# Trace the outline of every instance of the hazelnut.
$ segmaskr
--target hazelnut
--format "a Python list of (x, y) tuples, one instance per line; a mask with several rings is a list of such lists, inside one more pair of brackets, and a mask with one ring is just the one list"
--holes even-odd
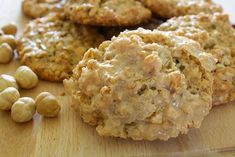
[(17, 27), (15, 23), (10, 23), (2, 27), (2, 31), (6, 34), (13, 35), (15, 36), (17, 32)]
[(13, 104), (13, 105), (11, 109), (11, 115), (12, 119), (16, 122), (20, 122), (19, 123), (30, 121), (33, 117), (36, 111), (35, 106), (35, 101), (31, 98), (27, 97), (23, 97), (19, 99)]
[(56, 97), (50, 93), (46, 92), (43, 92), (41, 93), (37, 96), (35, 102), (36, 100), (36, 109), (38, 113), (46, 117), (56, 117), (60, 111), (61, 108), (57, 100), (56, 101)]
[(25, 66), (21, 66), (16, 70), (15, 74), (15, 78), (20, 87), (26, 89), (30, 89), (36, 87), (38, 83), (38, 78), (37, 76), (29, 67)]
[(8, 63), (12, 60), (13, 56), (13, 51), (11, 47), (8, 45), (10, 44), (4, 43), (0, 45), (0, 63), (4, 63), (4, 64)]
[(9, 75), (3, 74), (1, 75), (0, 76), (0, 92), (9, 87), (13, 87), (17, 89), (18, 89), (18, 86), (14, 77), (13, 77)]
[(9, 87), (7, 88), (0, 93), (0, 109), (3, 110), (10, 110), (13, 104), (20, 98), (20, 94), (16, 88), (12, 87)]
[(12, 35), (4, 35), (0, 36), (0, 44), (4, 43), (8, 43), (10, 45), (12, 49), (15, 49), (17, 44), (17, 42), (14, 36)]

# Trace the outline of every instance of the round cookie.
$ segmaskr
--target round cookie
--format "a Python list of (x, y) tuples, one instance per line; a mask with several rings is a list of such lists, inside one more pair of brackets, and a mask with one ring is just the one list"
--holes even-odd
[(150, 19), (151, 17), (151, 11), (143, 6), (140, 2), (133, 0), (107, 0), (103, 1), (97, 0), (68, 0), (68, 1), (65, 6), (65, 13), (72, 21), (87, 25), (110, 26), (128, 26), (137, 25)]
[(218, 13), (211, 15), (203, 13), (197, 15), (191, 15), (175, 18), (174, 18), (159, 26), (159, 30), (164, 31), (172, 31), (176, 34), (181, 36), (185, 36), (196, 41), (200, 43), (206, 52), (214, 56), (218, 61), (215, 68), (213, 72), (214, 80), (214, 84), (213, 105), (218, 105), (226, 103), (235, 100), (235, 31), (229, 21), (229, 16), (224, 14)]
[(111, 136), (125, 138), (131, 138), (135, 140), (154, 140), (156, 139), (167, 140), (172, 137), (177, 137), (180, 133), (185, 134), (190, 127), (198, 128), (204, 118), (209, 112), (211, 108), (212, 96), (212, 79), (203, 62), (209, 62), (211, 58), (200, 49), (200, 45), (197, 42), (165, 32), (138, 29), (134, 31), (126, 31), (122, 33), (117, 37), (113, 37), (111, 41), (106, 41), (101, 44), (98, 49), (90, 49), (86, 52), (82, 61), (76, 66), (70, 79), (64, 80), (64, 84), (67, 91), (74, 98), (74, 107), (78, 109), (83, 120), (91, 125), (95, 125), (98, 133), (103, 136)]
[(22, 5), (22, 9), (24, 14), (29, 17), (32, 18), (37, 18), (42, 17), (46, 15), (51, 12), (61, 12), (63, 11), (63, 7), (65, 3), (66, 0), (23, 0)]
[(216, 4), (211, 0), (141, 0), (146, 6), (152, 10), (152, 12), (159, 16), (163, 18), (168, 18), (185, 15), (193, 14), (197, 14), (201, 12), (209, 13), (220, 12), (222, 11), (222, 7), (217, 4)]
[(31, 68), (39, 77), (39, 78), (50, 81), (61, 81), (69, 76), (72, 72), (72, 70), (77, 63), (82, 59), (83, 55), (89, 48), (98, 46), (104, 39), (102, 35), (97, 32), (95, 28), (79, 25), (73, 24), (72, 22), (64, 20), (63, 17), (57, 14), (50, 14), (46, 16), (32, 21), (27, 25), (22, 37), (19, 41), (18, 51), (20, 58), (21, 63), (25, 64)]

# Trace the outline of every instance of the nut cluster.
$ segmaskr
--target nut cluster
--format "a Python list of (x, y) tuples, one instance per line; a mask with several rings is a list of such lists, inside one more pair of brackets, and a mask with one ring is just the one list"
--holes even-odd
[[(38, 82), (39, 82), (38, 77), (29, 67), (25, 66), (20, 66), (16, 71), (14, 77), (9, 75), (4, 74), (0, 75), (0, 110), (11, 110), (11, 116), (13, 120), (18, 123), (28, 122), (28, 121), (32, 120), (34, 115), (35, 115), (36, 111), (40, 114), (45, 117), (56, 117), (60, 111), (61, 108), (55, 96), (48, 92), (41, 93), (36, 97), (36, 101), (29, 97), (20, 97), (19, 88), (26, 89), (31, 89), (37, 86)], [(12, 59), (14, 55), (14, 51), (17, 45), (17, 40), (16, 42), (15, 36), (17, 32), (17, 28), (14, 23), (10, 23), (0, 28), (0, 64), (5, 64), (9, 63)]]
[(56, 117), (60, 111), (61, 108), (55, 96), (48, 92), (44, 92), (39, 94), (36, 98), (36, 103), (33, 98), (28, 97), (24, 97), (20, 98), (19, 87), (25, 89), (30, 89), (36, 87), (38, 83), (38, 78), (37, 76), (29, 67), (25, 66), (21, 66), (16, 70), (15, 75), (15, 77), (8, 75), (4, 74), (0, 75), (0, 110), (11, 110), (11, 116), (13, 120), (14, 121), (20, 123), (27, 122), (31, 120), (36, 112), (36, 108), (38, 113), (45, 117)]
[[(15, 71), (14, 77), (9, 75), (5, 74), (0, 75), (0, 110), (6, 111), (10, 110), (13, 121), (20, 123), (27, 122), (31, 120), (36, 112), (36, 111), (40, 114), (45, 117), (55, 117), (60, 113), (61, 108), (55, 96), (48, 92), (41, 93), (37, 96), (35, 100), (29, 97), (20, 97), (19, 89), (30, 89), (35, 88), (38, 84), (39, 80), (37, 75), (27, 66), (21, 66)], [(18, 30), (15, 23), (10, 23), (3, 26), (0, 30), (0, 64), (7, 64), (11, 62), (14, 57), (14, 52), (17, 46), (17, 41), (15, 36), (16, 36)]]
[(10, 23), (2, 27), (0, 34), (0, 64), (5, 64), (9, 63), (12, 59), (14, 55), (14, 51), (16, 47), (17, 43), (15, 36), (17, 32), (17, 28), (15, 24), (14, 23)]
[(11, 110), (11, 116), (14, 121), (20, 123), (30, 121), (33, 117), (36, 111), (35, 101), (31, 98), (27, 97), (20, 98), (20, 94), (18, 90), (19, 88), (30, 89), (34, 87), (38, 84), (38, 80), (37, 76), (29, 67), (25, 66), (22, 66), (17, 69), (15, 73), (15, 77), (8, 75), (4, 74), (0, 75), (0, 110)]

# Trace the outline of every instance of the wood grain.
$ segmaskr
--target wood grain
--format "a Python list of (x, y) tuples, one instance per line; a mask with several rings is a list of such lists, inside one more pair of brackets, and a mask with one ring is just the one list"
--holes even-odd
[[(38, 87), (32, 90), (27, 91), (23, 90), (21, 92), (22, 96), (29, 96), (33, 98), (40, 92), (45, 91), (49, 91), (57, 96), (62, 107), (62, 111), (58, 118), (54, 119), (44, 119), (38, 115), (35, 115), (34, 120), (24, 124), (16, 124), (11, 120), (9, 112), (0, 112), (0, 157), (134, 157), (138, 156), (143, 157), (168, 156), (168, 157), (183, 156), (235, 156), (234, 149), (235, 151), (235, 103), (214, 108), (211, 112), (209, 116), (207, 116), (200, 129), (193, 129), (186, 135), (182, 135), (178, 138), (172, 139), (166, 142), (158, 141), (149, 142), (145, 141), (135, 141), (118, 139), (114, 138), (100, 137), (96, 133), (94, 128), (83, 123), (77, 113), (71, 109), (71, 99), (67, 96), (62, 96), (64, 90), (62, 84), (55, 84), (41, 81)], [(0, 26), (12, 21), (16, 22), (19, 28), (19, 35), (22, 31), (24, 26), (29, 20), (22, 15), (20, 6), (22, 1), (18, 0), (0, 0)], [(16, 58), (13, 62), (7, 65), (0, 65), (0, 74), (4, 73), (13, 75), (15, 70), (19, 66), (19, 62)], [(232, 2), (228, 0), (223, 2), (228, 2), (231, 4)]]

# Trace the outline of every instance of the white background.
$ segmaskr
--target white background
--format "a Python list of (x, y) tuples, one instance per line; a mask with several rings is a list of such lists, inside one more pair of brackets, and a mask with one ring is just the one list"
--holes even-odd
[(214, 0), (215, 2), (222, 5), (224, 9), (224, 12), (229, 13), (231, 21), (235, 24), (235, 0)]

